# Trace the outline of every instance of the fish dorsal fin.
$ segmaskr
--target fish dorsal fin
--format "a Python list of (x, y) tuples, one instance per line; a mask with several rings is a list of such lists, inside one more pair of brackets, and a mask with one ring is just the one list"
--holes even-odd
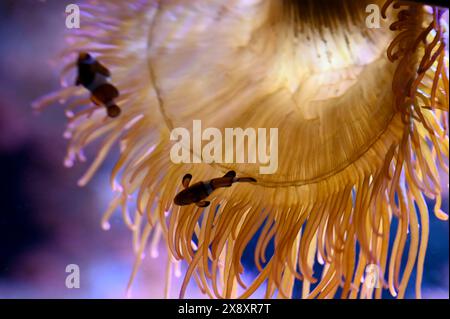
[(229, 171), (222, 177), (229, 177), (234, 178), (236, 176), (236, 172), (234, 171)]
[(110, 72), (107, 68), (97, 61), (95, 61), (92, 65), (93, 71), (96, 72), (97, 72), (105, 76), (105, 77), (109, 77), (111, 76)]
[(184, 188), (188, 188), (191, 180), (192, 179), (192, 175), (191, 174), (188, 174), (184, 175), (184, 176), (182, 180), (182, 184)]

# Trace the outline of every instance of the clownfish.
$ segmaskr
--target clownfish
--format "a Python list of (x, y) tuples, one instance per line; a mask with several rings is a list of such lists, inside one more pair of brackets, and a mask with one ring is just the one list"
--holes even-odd
[(191, 174), (187, 174), (183, 177), (182, 182), (184, 189), (175, 196), (174, 201), (175, 204), (180, 206), (189, 205), (195, 203), (199, 207), (206, 207), (210, 205), (210, 202), (205, 200), (214, 190), (218, 188), (229, 187), (234, 183), (239, 182), (256, 182), (256, 179), (249, 177), (236, 178), (236, 171), (228, 171), (223, 177), (217, 178), (212, 179), (208, 181), (201, 181), (189, 186), (192, 176)]
[(89, 54), (84, 52), (80, 53), (79, 54), (77, 62), (78, 74), (76, 81), (77, 86), (81, 85), (91, 92), (91, 100), (97, 105), (102, 105), (106, 107), (108, 116), (114, 118), (120, 115), (121, 109), (115, 104), (114, 100), (119, 97), (119, 92), (116, 87), (108, 82), (109, 78), (111, 75), (109, 70)]

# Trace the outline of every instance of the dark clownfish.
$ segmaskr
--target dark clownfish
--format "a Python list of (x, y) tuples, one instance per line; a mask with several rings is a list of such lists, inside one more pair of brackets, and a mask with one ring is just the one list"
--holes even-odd
[(119, 92), (116, 87), (109, 83), (108, 80), (111, 75), (109, 70), (89, 54), (84, 52), (80, 53), (77, 61), (78, 75), (76, 82), (76, 86), (81, 85), (91, 92), (91, 100), (97, 105), (102, 105), (106, 107), (108, 116), (114, 118), (120, 115), (121, 109), (115, 104), (114, 100), (119, 97)]
[(236, 172), (232, 171), (228, 171), (223, 177), (211, 179), (211, 180), (203, 182), (198, 182), (190, 186), (189, 185), (192, 178), (192, 174), (187, 174), (183, 177), (182, 182), (184, 189), (176, 195), (174, 199), (174, 203), (180, 206), (189, 205), (194, 203), (200, 207), (205, 207), (209, 206), (210, 202), (205, 200), (214, 190), (218, 188), (229, 187), (234, 183), (239, 182), (256, 182), (255, 178), (248, 177), (236, 178)]

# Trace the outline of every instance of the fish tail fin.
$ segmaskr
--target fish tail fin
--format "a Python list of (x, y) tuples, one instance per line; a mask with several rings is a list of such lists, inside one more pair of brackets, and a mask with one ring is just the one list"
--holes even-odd
[(119, 116), (121, 112), (121, 110), (119, 106), (113, 103), (107, 106), (107, 113), (109, 117), (114, 118)]
[(233, 182), (243, 182), (256, 183), (257, 181), (257, 180), (251, 177), (242, 177), (240, 178), (235, 178), (234, 177)]

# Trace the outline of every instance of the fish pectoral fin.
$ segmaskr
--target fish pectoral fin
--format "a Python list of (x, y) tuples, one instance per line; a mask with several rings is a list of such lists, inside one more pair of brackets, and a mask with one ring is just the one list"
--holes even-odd
[(199, 201), (201, 202), (197, 202), (196, 205), (199, 207), (207, 207), (211, 204), (210, 203), (209, 201)]
[(102, 105), (102, 101), (95, 96), (96, 95), (91, 95), (91, 98), (90, 98), (92, 102), (96, 105)]
[(192, 179), (192, 175), (191, 174), (188, 174), (184, 175), (182, 180), (182, 184), (184, 188), (188, 188), (191, 180)]
[(229, 177), (234, 178), (236, 176), (236, 172), (232, 170), (233, 171), (229, 171), (222, 177)]

